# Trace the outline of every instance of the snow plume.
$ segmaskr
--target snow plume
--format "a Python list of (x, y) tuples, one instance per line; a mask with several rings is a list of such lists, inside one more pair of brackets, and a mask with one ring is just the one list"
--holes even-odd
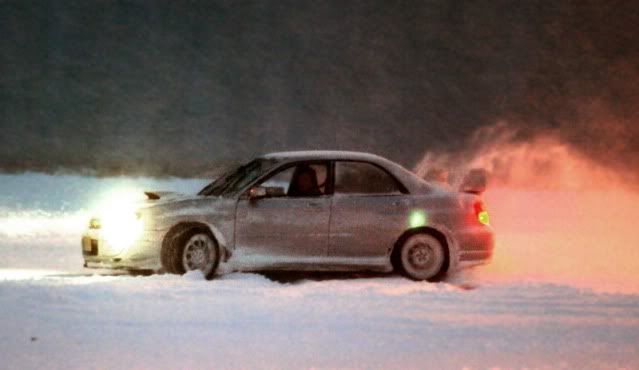
[(484, 195), (497, 238), (494, 261), (474, 277), (483, 280), (528, 280), (556, 282), (609, 291), (639, 291), (639, 235), (636, 231), (636, 222), (639, 218), (639, 193), (631, 180), (635, 173), (620, 170), (623, 166), (611, 167), (596, 161), (580, 147), (576, 147), (558, 131), (548, 131), (530, 135), (502, 122), (490, 127), (478, 130), (467, 143), (470, 150), (460, 153), (427, 153), (415, 169), (419, 175), (437, 181), (446, 181), (456, 187), (469, 169), (484, 169), (488, 176), (488, 189)]
[(500, 122), (495, 125), (479, 129), (466, 141), (468, 150), (454, 153), (438, 153), (428, 152), (416, 168), (417, 174), (428, 179), (447, 182), (457, 187), (466, 173), (473, 169), (485, 169), (491, 186), (524, 189), (549, 190), (605, 190), (613, 185), (631, 186), (627, 175), (596, 162), (561, 139), (557, 132), (552, 131), (535, 134), (522, 139), (523, 133), (504, 122)]
[(104, 215), (105, 210), (117, 211), (128, 208), (127, 204), (144, 198), (143, 190), (168, 190), (193, 194), (210, 180), (197, 179), (112, 177), (114, 178), (100, 178), (70, 175), (49, 175), (33, 173), (15, 174), (0, 174), (0, 268), (30, 268), (71, 270), (81, 268), (83, 259), (80, 250), (81, 233), (87, 228), (90, 217)]
[(26, 243), (32, 243), (36, 240), (40, 240), (44, 243), (53, 241), (66, 240), (71, 236), (76, 242), (80, 231), (84, 229), (87, 224), (90, 215), (86, 211), (63, 212), (53, 212), (41, 210), (9, 211), (4, 211), (0, 210), (0, 237), (4, 240), (12, 240), (14, 243), (22, 240)]

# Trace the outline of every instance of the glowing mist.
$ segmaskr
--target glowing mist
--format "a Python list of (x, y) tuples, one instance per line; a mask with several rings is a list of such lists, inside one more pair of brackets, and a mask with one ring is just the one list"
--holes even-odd
[[(511, 133), (503, 129), (490, 140), (480, 145), (477, 154), (465, 162), (454, 156), (428, 154), (418, 167), (417, 172), (425, 173), (432, 167), (448, 167), (455, 173), (462, 173), (470, 168), (485, 168), (491, 177), (488, 189), (484, 197), (498, 239), (493, 262), (471, 274), (472, 278), (481, 281), (522, 281), (551, 282), (612, 292), (639, 292), (639, 193), (624, 181), (620, 174), (593, 163), (552, 136), (540, 136), (526, 143), (513, 143)], [(459, 162), (468, 163), (462, 167), (456, 166)]]

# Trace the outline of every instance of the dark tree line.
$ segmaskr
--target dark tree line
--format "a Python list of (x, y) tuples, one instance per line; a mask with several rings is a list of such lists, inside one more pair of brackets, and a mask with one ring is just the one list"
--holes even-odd
[(373, 151), (411, 167), (428, 150), (466, 150), (466, 139), (478, 128), (505, 119), (522, 132), (521, 140), (541, 130), (555, 130), (562, 138), (597, 159), (617, 166), (620, 158), (639, 169), (637, 116), (639, 107), (639, 7), (628, 1), (589, 2), (585, 1), (308, 1), (4, 1), (0, 1), (0, 167), (3, 171), (87, 171), (100, 174), (145, 174), (191, 176), (212, 170), (215, 166), (266, 151), (301, 149), (344, 149)]

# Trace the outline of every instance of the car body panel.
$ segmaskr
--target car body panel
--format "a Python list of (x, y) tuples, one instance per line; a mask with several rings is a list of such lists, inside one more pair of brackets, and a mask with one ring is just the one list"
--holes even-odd
[(359, 257), (364, 258), (385, 258), (389, 255), (394, 243), (408, 227), (407, 215), (411, 206), (410, 200), (403, 194), (390, 195), (340, 194), (335, 194), (332, 201), (329, 246), (329, 256), (337, 258)]
[(237, 208), (235, 229), (236, 233), (235, 250), (241, 250), (243, 255), (269, 255), (275, 258), (286, 257), (323, 257), (327, 255), (331, 197), (327, 196), (310, 198), (289, 198), (285, 197), (267, 198), (256, 200), (240, 199)]

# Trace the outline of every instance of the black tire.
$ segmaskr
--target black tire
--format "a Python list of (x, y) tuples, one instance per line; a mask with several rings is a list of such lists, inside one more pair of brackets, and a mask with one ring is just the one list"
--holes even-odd
[(403, 242), (398, 252), (394, 257), (394, 264), (400, 268), (403, 274), (413, 280), (422, 281), (422, 280), (437, 281), (445, 274), (447, 266), (447, 251), (445, 246), (435, 237), (426, 233), (417, 233), (406, 238)]
[[(178, 274), (183, 274), (190, 270), (200, 269), (207, 279), (211, 279), (215, 274), (220, 260), (220, 252), (219, 247), (214, 237), (208, 228), (202, 227), (191, 227), (178, 230), (170, 235), (164, 240), (161, 252), (161, 263), (163, 268), (167, 273)], [(194, 238), (210, 241), (207, 246), (206, 260), (205, 265), (200, 267), (196, 266), (189, 266), (185, 260), (185, 248), (193, 246), (189, 243), (194, 243)]]

